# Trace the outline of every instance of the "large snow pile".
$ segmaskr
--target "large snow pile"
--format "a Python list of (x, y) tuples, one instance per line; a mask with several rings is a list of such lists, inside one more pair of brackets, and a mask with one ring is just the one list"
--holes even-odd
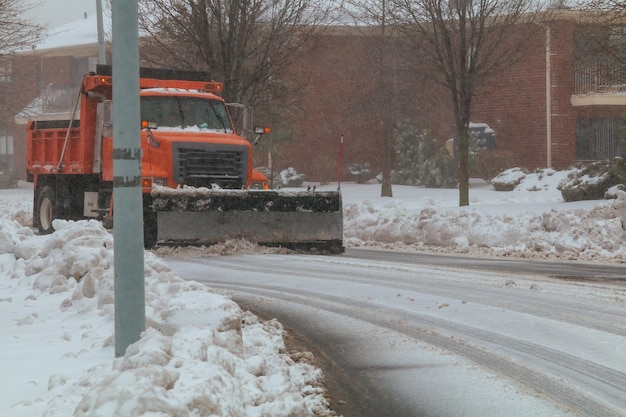
[[(470, 206), (458, 208), (458, 190), (427, 189), (422, 187), (393, 186), (394, 198), (382, 198), (374, 195), (359, 199), (352, 197), (352, 188), (344, 189), (344, 234), (346, 245), (354, 247), (379, 246), (396, 249), (410, 249), (509, 256), (626, 262), (625, 234), (622, 219), (626, 219), (626, 193), (617, 191), (618, 199), (565, 203), (557, 186), (568, 175), (568, 171), (544, 170), (515, 179), (520, 182), (511, 192), (498, 192), (482, 180), (472, 180), (470, 191)], [(395, 198), (398, 193), (403, 198)]]
[(97, 221), (55, 222), (56, 233), (46, 236), (35, 236), (29, 227), (30, 198), (0, 199), (0, 311), (3, 321), (0, 343), (3, 376), (0, 388), (0, 417), (133, 416), (331, 416), (324, 395), (321, 372), (306, 362), (296, 362), (285, 351), (282, 326), (275, 320), (262, 322), (230, 300), (197, 283), (185, 281), (174, 274), (165, 263), (147, 251), (145, 258), (145, 277), (147, 329), (139, 341), (131, 346), (124, 357), (114, 359), (113, 238)]

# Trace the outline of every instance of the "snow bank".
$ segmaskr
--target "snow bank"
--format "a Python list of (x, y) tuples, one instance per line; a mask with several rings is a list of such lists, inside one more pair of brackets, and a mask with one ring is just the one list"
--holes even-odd
[(370, 202), (352, 204), (345, 208), (344, 234), (352, 246), (358, 246), (359, 242), (400, 243), (405, 245), (434, 246), (453, 249), (458, 252), (468, 252), (471, 247), (489, 248), (493, 253), (537, 255), (562, 254), (573, 258), (588, 257), (608, 257), (626, 259), (623, 246), (624, 232), (621, 219), (626, 207), (626, 194), (620, 193), (618, 199), (590, 211), (586, 210), (562, 211), (553, 210), (538, 214), (531, 213), (524, 216), (486, 214), (474, 209), (444, 210), (425, 208), (416, 216), (407, 214), (400, 204), (393, 208), (394, 215), (375, 210)]
[[(69, 415), (97, 417), (124, 416), (332, 416), (324, 397), (321, 372), (307, 363), (294, 361), (285, 351), (282, 326), (275, 320), (261, 322), (252, 314), (242, 311), (236, 303), (198, 283), (186, 281), (175, 275), (163, 261), (146, 251), (145, 272), (147, 329), (138, 342), (130, 346), (124, 357), (114, 359), (113, 238), (97, 221), (55, 222), (56, 233), (39, 237), (16, 220), (18, 210), (13, 212), (4, 210), (0, 220), (0, 312), (7, 321), (0, 336), (0, 355), (8, 361), (3, 367), (0, 408), (1, 416), (28, 416), (65, 417)], [(19, 348), (30, 337), (39, 341), (33, 351), (25, 352)]]
[(415, 193), (412, 199), (402, 198), (387, 199), (371, 198), (344, 204), (344, 234), (346, 245), (354, 247), (375, 246), (403, 250), (408, 249), (539, 258), (551, 258), (626, 262), (625, 232), (623, 226), (626, 215), (626, 194), (619, 191), (617, 199), (574, 203), (565, 203), (556, 187), (568, 172), (529, 174), (519, 178), (519, 185), (511, 192), (498, 192), (486, 189), (488, 184), (470, 189), (471, 207), (457, 207), (451, 196), (459, 190), (448, 190), (448, 199), (432, 197), (433, 192), (443, 195), (446, 191), (412, 187)]

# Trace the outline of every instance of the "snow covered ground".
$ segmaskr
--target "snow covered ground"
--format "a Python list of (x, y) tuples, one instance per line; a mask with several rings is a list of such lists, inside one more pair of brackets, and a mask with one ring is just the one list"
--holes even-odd
[(470, 207), (458, 207), (458, 190), (442, 189), (426, 189), (419, 187), (393, 186), (394, 198), (381, 198), (379, 186), (362, 189), (357, 186), (342, 187), (344, 203), (344, 235), (347, 246), (382, 246), (398, 250), (422, 250), (529, 258), (562, 259), (626, 263), (625, 231), (622, 227), (622, 219), (626, 219), (626, 194), (618, 192), (619, 198), (614, 200), (584, 201), (565, 203), (557, 186), (568, 175), (568, 171), (543, 170), (527, 175), (513, 191), (496, 191), (483, 180), (473, 179), (470, 184)]
[(139, 342), (131, 346), (123, 358), (114, 359), (113, 278), (113, 238), (98, 222), (57, 222), (55, 234), (36, 237), (30, 229), (32, 188), (22, 182), (18, 190), (0, 190), (0, 316), (3, 320), (0, 335), (0, 417), (67, 416), (115, 417), (120, 416), (331, 416), (324, 395), (321, 371), (308, 364), (306, 355), (289, 355), (285, 350), (282, 325), (276, 321), (260, 322), (255, 316), (241, 310), (237, 304), (202, 285), (180, 279), (156, 256), (146, 252), (145, 266), (147, 330)]
[[(32, 186), (22, 182), (17, 190), (0, 190), (0, 366), (4, 373), (0, 385), (0, 417), (107, 416), (321, 416), (332, 415), (324, 396), (323, 375), (306, 361), (307, 355), (291, 355), (284, 350), (282, 325), (275, 321), (263, 322), (203, 285), (182, 280), (154, 253), (145, 253), (147, 332), (122, 358), (114, 359), (113, 326), (113, 240), (97, 222), (57, 222), (54, 235), (36, 237), (31, 229)], [(480, 180), (471, 181), (470, 207), (458, 208), (458, 190), (393, 186), (394, 198), (381, 198), (379, 184), (342, 184), (346, 244), (350, 246), (379, 246), (402, 250), (429, 250), (503, 256), (579, 259), (601, 262), (623, 262), (626, 258), (622, 220), (626, 207), (626, 197), (613, 201), (564, 202), (555, 186), (566, 173), (549, 171), (530, 175), (512, 192), (498, 192)], [(205, 256), (233, 249), (224, 246), (203, 252)], [(332, 184), (317, 189), (336, 189)]]

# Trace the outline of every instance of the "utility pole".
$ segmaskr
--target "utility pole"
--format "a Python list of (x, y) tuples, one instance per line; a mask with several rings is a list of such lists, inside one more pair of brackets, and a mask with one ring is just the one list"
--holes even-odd
[(113, 143), (114, 177), (113, 181), (114, 195), (114, 231), (115, 357), (123, 356), (128, 346), (138, 341), (145, 328), (144, 248), (143, 243), (143, 209), (141, 187), (141, 172), (139, 78), (138, 5), (138, 0), (114, 0), (112, 4), (113, 43), (112, 49), (113, 99)]
[(106, 58), (104, 38), (103, 10), (102, 5), (102, 0), (96, 0), (97, 16), (98, 43), (98, 64), (106, 64)]
[[(381, 123), (382, 127), (383, 163), (382, 181), (381, 190), (381, 197), (392, 197), (391, 168), (391, 160), (392, 138), (393, 135), (391, 123), (391, 109), (389, 109), (388, 104), (381, 103), (382, 115), (382, 119)], [(388, 81), (389, 75), (386, 70), (391, 66), (387, 65), (388, 53), (387, 49), (388, 45), (386, 37), (386, 1), (382, 0), (381, 27), (381, 37), (379, 55), (379, 78), (380, 84), (383, 88), (383, 91), (388, 91)]]

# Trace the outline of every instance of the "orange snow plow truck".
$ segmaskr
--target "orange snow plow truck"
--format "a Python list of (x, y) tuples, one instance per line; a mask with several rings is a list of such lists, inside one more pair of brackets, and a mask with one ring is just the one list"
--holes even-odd
[[(269, 190), (267, 177), (253, 169), (251, 142), (236, 133), (226, 104), (221, 97), (222, 83), (207, 81), (204, 73), (156, 69), (142, 69), (140, 78), (141, 148), (141, 184), (143, 195), (144, 241), (147, 249), (158, 245), (209, 245), (231, 239), (243, 239), (265, 245), (315, 249), (324, 253), (341, 253), (343, 249), (342, 205), (340, 192), (328, 191), (321, 192)], [(84, 76), (74, 111), (69, 120), (54, 121), (32, 120), (27, 125), (27, 170), (34, 183), (33, 223), (41, 234), (52, 233), (54, 219), (76, 220), (94, 218), (112, 226), (112, 207), (114, 184), (113, 160), (124, 156), (114, 156), (111, 113), (113, 80), (110, 66), (98, 66), (97, 71)]]

